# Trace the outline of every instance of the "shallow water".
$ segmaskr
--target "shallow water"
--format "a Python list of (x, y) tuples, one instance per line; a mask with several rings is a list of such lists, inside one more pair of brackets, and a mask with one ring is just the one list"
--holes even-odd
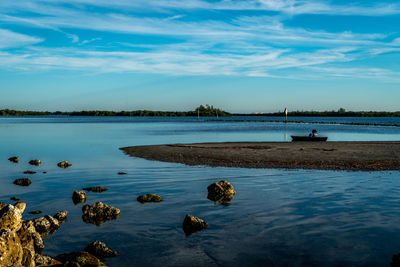
[[(46, 239), (44, 253), (53, 256), (65, 252), (80, 250), (96, 239), (103, 241), (110, 247), (120, 252), (120, 257), (108, 259), (106, 263), (110, 266), (148, 265), (153, 266), (322, 266), (388, 266), (392, 255), (400, 252), (400, 172), (357, 172), (302, 170), (217, 168), (156, 162), (126, 156), (117, 148), (132, 145), (222, 141), (286, 141), (291, 134), (307, 133), (314, 127), (332, 140), (400, 140), (400, 128), (363, 126), (264, 123), (254, 122), (216, 122), (198, 121), (192, 118), (132, 118), (41, 117), (37, 118), (0, 118), (0, 201), (10, 202), (10, 196), (18, 196), (29, 205), (24, 215), (26, 219), (38, 217), (26, 212), (40, 209), (47, 215), (65, 209), (69, 211), (68, 221), (57, 232)], [(88, 205), (101, 201), (121, 209), (120, 219), (107, 222), (99, 227), (82, 221), (81, 206), (72, 204), (72, 192), (83, 187), (104, 185), (110, 189), (103, 193), (88, 193)], [(216, 204), (206, 198), (208, 185), (222, 179), (229, 180), (238, 192), (229, 206)], [(182, 230), (181, 225), (186, 212), (207, 220), (209, 228), (187, 238)], [(137, 195), (153, 192), (164, 197), (164, 202), (143, 204), (136, 201)], [(12, 185), (14, 178), (31, 177), (32, 185), (26, 188)], [(57, 168), (56, 163), (63, 160), (69, 160), (74, 165), (67, 169)], [(31, 166), (26, 162), (37, 157), (43, 161), (40, 167)], [(20, 164), (8, 162), (7, 157), (20, 155)], [(33, 175), (23, 175), (24, 170), (41, 171)], [(116, 175), (120, 171), (126, 171), (127, 175)]]

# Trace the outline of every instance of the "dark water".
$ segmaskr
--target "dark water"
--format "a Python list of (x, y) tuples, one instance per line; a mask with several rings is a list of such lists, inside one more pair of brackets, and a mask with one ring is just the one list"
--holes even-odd
[[(362, 126), (262, 123), (208, 122), (190, 118), (71, 118), (66, 117), (41, 118), (0, 118), (0, 201), (10, 202), (10, 196), (17, 196), (27, 203), (27, 210), (24, 215), (26, 219), (38, 217), (26, 212), (38, 209), (49, 215), (66, 208), (69, 212), (68, 220), (57, 232), (46, 239), (44, 254), (54, 256), (60, 253), (83, 249), (88, 244), (98, 238), (122, 254), (105, 262), (111, 266), (356, 266), (388, 266), (392, 255), (400, 252), (400, 172), (359, 172), (265, 169), (214, 168), (147, 161), (126, 156), (117, 148), (132, 145), (221, 141), (286, 141), (291, 134), (306, 133), (315, 127), (331, 140), (400, 140), (400, 128)], [(104, 185), (110, 189), (103, 193), (88, 193), (88, 205), (100, 201), (121, 209), (121, 218), (107, 222), (99, 227), (82, 221), (81, 205), (74, 206), (71, 199), (72, 192), (83, 187)], [(229, 180), (238, 192), (229, 206), (216, 204), (206, 198), (208, 185), (222, 179)], [(209, 228), (187, 238), (180, 227), (186, 212), (207, 220)], [(26, 188), (12, 185), (14, 179), (28, 176), (21, 173), (26, 170), (48, 171), (31, 175), (32, 185)], [(141, 204), (135, 200), (137, 196), (145, 193), (155, 193), (163, 196), (164, 201), (160, 203)], [(66, 159), (74, 165), (68, 169), (59, 169), (55, 163)], [(37, 157), (44, 163), (39, 167), (31, 166), (26, 162)], [(19, 164), (8, 162), (6, 158), (18, 154), (21, 159)], [(116, 174), (120, 171), (128, 172), (124, 177)], [(373, 119), (383, 123), (390, 118)]]

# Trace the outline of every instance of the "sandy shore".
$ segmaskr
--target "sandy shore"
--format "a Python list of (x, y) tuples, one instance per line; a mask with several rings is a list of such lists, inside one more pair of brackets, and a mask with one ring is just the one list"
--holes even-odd
[(207, 143), (139, 146), (127, 147), (121, 148), (125, 153), (131, 156), (160, 161), (180, 163), (191, 165), (200, 165), (234, 167), (253, 168), (287, 168), (294, 169), (298, 168), (309, 169), (348, 170), (400, 170), (400, 141), (392, 141), (382, 142), (372, 141), (370, 142), (296, 142), (292, 143), (280, 142), (250, 142), (228, 143)]

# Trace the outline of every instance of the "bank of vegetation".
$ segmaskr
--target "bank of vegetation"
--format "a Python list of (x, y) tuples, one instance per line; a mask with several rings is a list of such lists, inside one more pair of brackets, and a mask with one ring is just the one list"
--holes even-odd
[(166, 117), (188, 117), (192, 116), (211, 117), (216, 117), (214, 116), (222, 117), (231, 116), (231, 114), (218, 108), (208, 105), (201, 105), (194, 110), (190, 111), (157, 111), (145, 110), (123, 111), (112, 111), (92, 110), (84, 111), (62, 112), (58, 111), (54, 112), (50, 112), (46, 111), (45, 112), (37, 111), (19, 111), (15, 110), (5, 109), (0, 110), (0, 116), (41, 116), (48, 115), (46, 116), (57, 115), (80, 116), (126, 116), (149, 117), (153, 117), (157, 116)]

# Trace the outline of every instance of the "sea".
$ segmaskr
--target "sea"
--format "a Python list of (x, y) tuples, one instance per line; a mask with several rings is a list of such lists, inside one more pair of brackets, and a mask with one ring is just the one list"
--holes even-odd
[[(129, 146), (180, 143), (255, 141), (271, 141), (290, 142), (290, 135), (305, 135), (316, 128), (321, 136), (328, 136), (328, 141), (400, 141), (400, 127), (332, 124), (315, 124), (318, 122), (400, 124), (400, 118), (344, 118), (322, 117), (288, 118), (302, 123), (265, 122), (271, 120), (282, 121), (283, 118), (261, 117), (201, 118), (183, 117), (94, 117), (43, 116), (37, 117), (0, 117), (0, 201), (13, 204), (9, 197), (16, 196), (28, 204), (23, 219), (31, 219), (68, 209), (68, 221), (45, 239), (43, 254), (54, 257), (62, 253), (80, 251), (97, 239), (121, 254), (104, 262), (109, 266), (389, 266), (393, 255), (400, 253), (400, 171), (338, 171), (316, 170), (255, 169), (196, 166), (154, 161), (131, 157), (123, 153), (119, 148)], [(86, 205), (100, 201), (118, 208), (122, 211), (119, 218), (98, 226), (82, 221), (82, 204), (75, 205), (72, 200), (72, 192), (90, 186), (106, 186), (108, 191), (101, 193), (88, 192)], [(237, 193), (228, 206), (207, 200), (207, 186), (222, 179), (231, 182)], [(186, 214), (192, 214), (208, 222), (208, 228), (187, 237), (181, 228)], [(154, 193), (163, 197), (163, 202), (141, 204), (136, 199), (138, 195)], [(33, 181), (29, 187), (21, 187), (13, 184), (14, 179), (28, 177)], [(65, 170), (57, 167), (57, 163), (65, 160), (74, 164)], [(41, 166), (30, 166), (28, 160), (41, 159)], [(12, 156), (19, 156), (21, 161), (17, 164), (6, 160)], [(43, 211), (40, 215), (28, 214), (34, 210)], [(32, 175), (22, 173), (27, 170), (37, 171)], [(117, 175), (124, 171), (127, 175)]]

